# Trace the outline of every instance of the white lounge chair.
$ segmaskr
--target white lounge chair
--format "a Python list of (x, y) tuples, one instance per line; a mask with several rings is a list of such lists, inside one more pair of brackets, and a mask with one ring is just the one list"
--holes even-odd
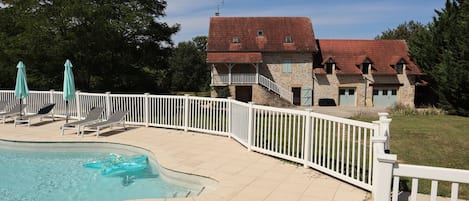
[(22, 104), (20, 107), (20, 104), (16, 104), (11, 110), (0, 114), (0, 118), (3, 122), (4, 125), (6, 121), (6, 119), (10, 118), (14, 119), (17, 116), (19, 116), (24, 108), (28, 106), (26, 104)]
[(62, 135), (64, 134), (64, 130), (67, 130), (72, 129), (77, 131), (77, 136), (78, 134), (79, 136), (81, 127), (82, 127), (86, 125), (95, 123), (99, 121), (100, 121), (100, 117), (104, 110), (104, 108), (102, 107), (96, 107), (92, 109), (91, 109), (85, 119), (69, 123), (63, 125), (61, 128)]
[[(42, 117), (46, 116), (51, 112), (55, 105), (55, 103), (48, 103), (50, 104), (46, 104), (39, 109), (38, 112), (34, 114), (30, 114), (22, 116), (15, 118), (15, 122), (14, 123), (16, 128), (17, 123), (18, 124), (27, 123), (27, 124), (29, 128), (31, 120), (36, 118), (40, 118), (40, 121), (42, 121)], [(52, 114), (52, 121), (54, 121), (54, 118)]]
[(125, 121), (124, 118), (128, 111), (116, 111), (110, 116), (108, 120), (100, 122), (95, 123), (93, 124), (85, 125), (82, 130), (82, 136), (83, 136), (85, 131), (95, 131), (97, 132), (96, 136), (99, 137), (100, 131), (101, 129), (109, 127), (112, 128), (113, 126), (121, 124), (123, 126), (124, 130), (126, 129), (125, 125)]

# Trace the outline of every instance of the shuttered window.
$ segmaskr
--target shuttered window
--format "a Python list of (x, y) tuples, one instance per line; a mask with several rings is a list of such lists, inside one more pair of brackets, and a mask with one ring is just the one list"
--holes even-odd
[(290, 73), (292, 72), (292, 68), (291, 66), (292, 60), (290, 59), (284, 59), (283, 61), (283, 65), (282, 72), (285, 73)]
[(313, 96), (312, 92), (313, 92), (311, 88), (302, 88), (301, 97), (302, 101), (301, 99), (301, 105), (304, 106), (311, 106), (312, 104), (312, 100)]

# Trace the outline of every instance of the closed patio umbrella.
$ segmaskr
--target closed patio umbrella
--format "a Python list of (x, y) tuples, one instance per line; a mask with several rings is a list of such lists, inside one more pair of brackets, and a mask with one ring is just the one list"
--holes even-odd
[(65, 67), (64, 73), (63, 92), (63, 99), (65, 100), (66, 104), (66, 123), (68, 123), (69, 113), (68, 101), (73, 99), (74, 97), (75, 99), (75, 90), (74, 77), (72, 69), (73, 66), (70, 60), (68, 59), (67, 59), (64, 65)]
[(18, 65), (17, 63), (17, 75), (15, 89), (15, 97), (19, 99), (20, 99), (20, 115), (21, 117), (22, 105), (22, 100), (28, 96), (29, 94), (29, 90), (27, 85), (26, 74), (25, 66), (22, 61), (19, 61)]

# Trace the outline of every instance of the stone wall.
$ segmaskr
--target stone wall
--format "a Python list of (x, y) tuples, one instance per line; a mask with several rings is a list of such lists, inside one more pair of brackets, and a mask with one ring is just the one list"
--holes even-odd
[[(403, 74), (395, 75), (351, 75), (329, 74), (316, 74), (313, 83), (312, 74), (312, 68), (313, 62), (311, 54), (285, 53), (263, 53), (263, 63), (259, 65), (259, 74), (264, 76), (272, 80), (286, 90), (291, 91), (292, 87), (309, 88), (313, 88), (313, 105), (318, 105), (319, 99), (324, 98), (333, 99), (339, 106), (339, 88), (355, 88), (355, 106), (364, 106), (373, 107), (373, 83), (384, 83), (392, 85), (398, 88), (397, 103), (410, 107), (414, 107), (415, 87), (415, 76), (411, 76)], [(269, 105), (275, 105), (276, 99), (280, 100), (277, 105), (284, 105), (285, 101), (277, 96), (275, 93), (267, 91), (264, 87), (254, 84), (253, 87), (253, 101), (258, 104)], [(250, 71), (242, 73), (255, 73), (255, 66), (237, 65), (233, 67), (233, 73), (238, 72), (240, 68)], [(291, 65), (292, 73), (287, 73), (282, 72), (284, 59), (289, 59), (293, 62)], [(223, 73), (227, 73), (227, 66), (219, 63), (213, 70), (213, 74)], [(231, 95), (236, 97), (235, 90), (235, 86), (230, 86)], [(217, 96), (213, 92), (211, 96)]]
[[(260, 73), (280, 85), (286, 90), (291, 91), (291, 87), (312, 88), (312, 53), (306, 53), (302, 54), (292, 53), (289, 54), (285, 53), (263, 53), (263, 59), (264, 63), (260, 67)], [(289, 59), (292, 61), (291, 65), (292, 73), (286, 73), (282, 72), (284, 59)]]
[[(347, 87), (348, 88), (355, 88), (356, 92), (355, 91), (356, 98), (355, 102), (355, 106), (364, 106), (365, 98), (365, 83), (362, 75), (347, 75), (325, 74), (320, 74), (316, 76), (314, 81), (313, 96), (313, 104), (318, 106), (319, 99), (328, 98), (334, 100), (337, 105), (339, 105), (339, 88)], [(367, 88), (367, 98), (373, 92), (368, 88)]]
[(252, 100), (253, 102), (259, 105), (273, 106), (276, 107), (290, 107), (293, 105), (288, 102), (275, 93), (268, 91), (266, 88), (259, 85), (253, 85), (252, 88), (252, 95), (253, 93)]
[(316, 76), (314, 83), (314, 95), (313, 97), (314, 105), (318, 105), (319, 99), (324, 98), (329, 98), (334, 100), (339, 105), (339, 88), (350, 87), (356, 90), (355, 94), (356, 98), (355, 102), (355, 106), (366, 106), (370, 107), (373, 106), (373, 85), (375, 83), (384, 83), (393, 85), (398, 88), (397, 103), (405, 105), (409, 107), (414, 107), (415, 85), (415, 76), (408, 76), (403, 74), (395, 75), (351, 75), (321, 74)]
[(399, 82), (404, 84), (404, 86), (400, 87), (398, 95), (398, 103), (412, 108), (416, 106), (414, 102), (415, 98), (415, 88), (416, 76), (400, 75), (398, 75)]

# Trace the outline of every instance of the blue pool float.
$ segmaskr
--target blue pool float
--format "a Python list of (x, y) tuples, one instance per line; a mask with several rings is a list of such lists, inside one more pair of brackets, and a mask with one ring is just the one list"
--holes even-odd
[(148, 164), (148, 160), (147, 156), (143, 155), (137, 156), (130, 158), (126, 158), (120, 155), (116, 154), (110, 154), (109, 158), (103, 161), (95, 161), (88, 163), (82, 165), (86, 168), (98, 169), (102, 169), (101, 174), (105, 176), (110, 175), (118, 174), (128, 172), (138, 171), (142, 170), (146, 168)]

